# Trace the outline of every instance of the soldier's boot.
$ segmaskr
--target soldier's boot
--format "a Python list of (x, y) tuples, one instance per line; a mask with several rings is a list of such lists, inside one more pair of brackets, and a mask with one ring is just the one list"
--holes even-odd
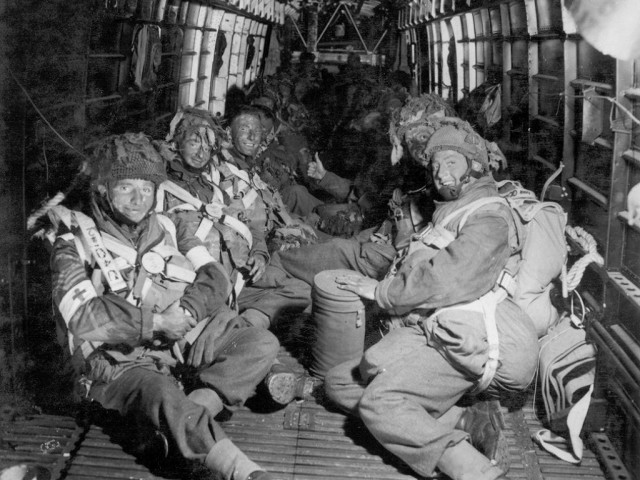
[(455, 428), (467, 432), (470, 437), (470, 443), (474, 447), (505, 473), (508, 472), (510, 465), (510, 459), (507, 441), (503, 431), (505, 427), (504, 421), (498, 400), (478, 401), (464, 411)]
[(216, 442), (208, 453), (204, 463), (211, 471), (225, 479), (244, 480), (273, 480), (273, 477), (257, 464), (251, 460), (227, 437)]
[(504, 472), (466, 441), (463, 441), (455, 445), (447, 448), (441, 457), (437, 464), (438, 470), (454, 480), (508, 480)]
[(209, 388), (200, 388), (194, 390), (186, 396), (187, 398), (193, 402), (206, 408), (210, 412), (213, 417), (215, 417), (224, 409), (224, 405), (217, 392)]
[(312, 393), (313, 383), (312, 379), (303, 374), (298, 375), (285, 365), (276, 360), (272, 366), (264, 381), (268, 392), (271, 398), (277, 403), (281, 405), (287, 405), (295, 399), (301, 399)]

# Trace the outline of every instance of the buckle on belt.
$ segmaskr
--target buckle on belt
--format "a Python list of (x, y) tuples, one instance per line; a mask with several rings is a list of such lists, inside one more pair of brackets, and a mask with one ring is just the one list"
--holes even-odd
[(513, 297), (515, 290), (515, 279), (507, 270), (502, 270), (497, 280), (496, 285), (506, 291), (507, 294), (511, 297)]

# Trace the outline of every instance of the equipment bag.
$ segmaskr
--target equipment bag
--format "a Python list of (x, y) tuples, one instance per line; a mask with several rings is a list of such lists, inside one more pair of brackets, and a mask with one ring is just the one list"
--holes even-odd
[(532, 318), (539, 338), (545, 334), (550, 326), (558, 319), (558, 312), (552, 304), (550, 296), (553, 280), (559, 278), (567, 258), (567, 246), (565, 235), (567, 216), (561, 206), (554, 202), (540, 202), (531, 191), (523, 188), (519, 182), (505, 181), (497, 183), (499, 194), (505, 198), (516, 216), (516, 223), (520, 228), (521, 244), (520, 259), (515, 272), (506, 272), (516, 277), (513, 291), (507, 290), (518, 305)]
[(578, 463), (582, 457), (583, 446), (580, 435), (589, 405), (595, 377), (596, 352), (595, 347), (586, 341), (586, 333), (581, 321), (574, 315), (564, 314), (549, 330), (547, 334), (539, 340), (540, 349), (539, 370), (539, 388), (544, 411), (542, 421), (549, 430), (539, 430), (533, 438), (545, 449), (562, 459), (572, 463)]
[(469, 204), (457, 212), (453, 212), (450, 216), (463, 215), (458, 225), (458, 229), (462, 228), (469, 216), (475, 211), (492, 203), (504, 203), (510, 207), (517, 230), (519, 249), (509, 260), (498, 281), (499, 286), (505, 289), (514, 302), (520, 306), (532, 319), (539, 338), (546, 334), (550, 325), (557, 321), (559, 314), (551, 302), (550, 293), (553, 286), (552, 281), (560, 277), (567, 258), (567, 246), (565, 235), (567, 216), (561, 206), (554, 202), (540, 202), (533, 192), (522, 187), (520, 182), (506, 180), (496, 183), (500, 197), (483, 198)]

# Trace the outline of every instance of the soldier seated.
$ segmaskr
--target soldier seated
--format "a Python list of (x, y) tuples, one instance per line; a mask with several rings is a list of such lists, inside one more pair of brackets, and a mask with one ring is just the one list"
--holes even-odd
[[(255, 391), (256, 385), (265, 377), (278, 352), (279, 343), (271, 333), (263, 329), (247, 327), (225, 303), (231, 287), (226, 274), (209, 254), (200, 240), (190, 234), (178, 217), (174, 221), (154, 211), (158, 186), (166, 180), (165, 163), (144, 134), (125, 134), (109, 137), (96, 149), (90, 163), (92, 194), (90, 216), (58, 205), (48, 212), (57, 229), (52, 255), (53, 298), (60, 313), (58, 328), (64, 335), (72, 366), (87, 398), (126, 417), (153, 426), (185, 458), (201, 462), (223, 479), (264, 480), (273, 478), (233, 444), (214, 418), (224, 406), (232, 408), (242, 405)], [(177, 379), (180, 370), (188, 374)], [(166, 455), (170, 444), (165, 440)]]

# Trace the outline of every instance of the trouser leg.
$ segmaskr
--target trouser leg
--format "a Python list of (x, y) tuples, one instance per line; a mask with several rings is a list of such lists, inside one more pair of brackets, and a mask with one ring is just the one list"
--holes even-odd
[(346, 412), (353, 415), (357, 415), (358, 411), (358, 404), (365, 390), (366, 382), (362, 379), (359, 368), (361, 359), (357, 359), (337, 365), (327, 372), (324, 379), (324, 387), (326, 395), (340, 408)]
[(216, 340), (214, 348), (217, 350), (214, 363), (199, 371), (198, 378), (203, 384), (220, 394), (225, 404), (229, 406), (241, 405), (251, 396), (255, 393), (256, 386), (264, 379), (277, 356), (279, 348), (279, 342), (273, 334), (265, 329), (249, 327), (232, 329), (222, 337)]
[(245, 286), (238, 298), (238, 304), (240, 312), (250, 309), (258, 310), (268, 317), (272, 324), (279, 314), (289, 310), (304, 310), (311, 302), (311, 289), (308, 284), (288, 274), (276, 264), (270, 264), (261, 278), (254, 284)]
[(97, 385), (91, 389), (90, 396), (105, 408), (117, 411), (123, 416), (143, 419), (172, 439), (181, 455), (188, 459), (203, 461), (216, 442), (226, 438), (225, 433), (205, 408), (188, 400), (174, 378), (145, 368), (133, 368), (125, 372), (116, 379), (105, 385)]
[[(358, 415), (358, 404), (365, 390), (367, 383), (363, 378), (360, 372), (361, 359), (356, 359), (336, 366), (327, 372), (324, 379), (324, 387), (326, 395), (340, 408), (347, 413), (354, 415)], [(454, 406), (442, 414), (437, 420), (441, 425), (454, 430), (465, 409), (458, 406)]]
[[(467, 433), (452, 429), (449, 421), (440, 423), (437, 419), (453, 407), (464, 393), (474, 385), (454, 368), (434, 349), (427, 344), (426, 338), (419, 327), (408, 327), (393, 330), (380, 342), (366, 352), (361, 374), (371, 378), (359, 402), (359, 415), (372, 434), (383, 446), (406, 462), (416, 472), (425, 476), (431, 475), (445, 449), (467, 439)], [(385, 350), (388, 354), (385, 360)]]
[(290, 213), (304, 217), (312, 213), (315, 207), (323, 204), (324, 202), (312, 195), (304, 185), (291, 185), (280, 190), (283, 202)]
[(369, 242), (361, 244), (353, 237), (352, 239), (334, 239), (326, 243), (304, 246), (300, 248), (277, 253), (278, 259), (284, 270), (291, 275), (312, 285), (316, 274), (324, 270), (341, 269), (350, 269), (372, 278), (380, 279), (386, 274), (395, 255), (395, 249), (391, 246)]

